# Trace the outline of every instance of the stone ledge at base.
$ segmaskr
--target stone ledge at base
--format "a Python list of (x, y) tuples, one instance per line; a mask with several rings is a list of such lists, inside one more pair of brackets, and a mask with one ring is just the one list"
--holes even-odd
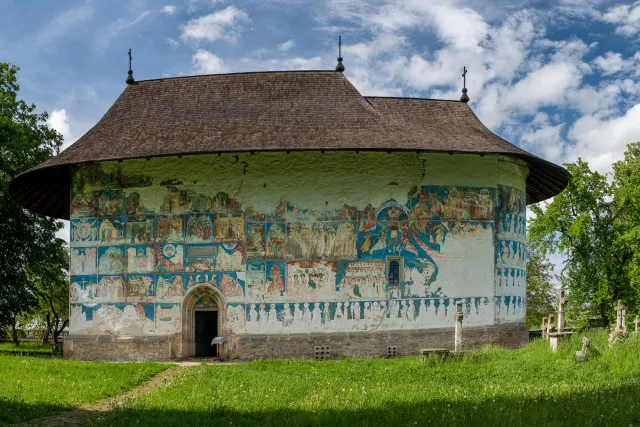
[[(454, 349), (454, 328), (448, 328), (413, 330), (401, 330), (339, 333), (335, 332), (302, 334), (246, 334), (229, 337), (222, 351), (225, 359), (247, 360), (268, 359), (314, 359), (314, 347), (321, 346), (329, 347), (330, 358), (349, 357), (387, 357), (387, 346), (396, 346), (398, 356), (419, 355), (419, 348), (434, 347)], [(69, 335), (64, 342), (64, 358), (87, 360), (130, 361), (166, 361), (180, 358), (180, 335), (141, 336), (85, 335)], [(462, 330), (463, 349), (468, 350), (490, 344), (501, 345), (511, 348), (516, 348), (528, 343), (528, 326), (522, 322), (481, 327), (467, 327)]]
[[(237, 335), (234, 349), (227, 349), (227, 357), (243, 360), (294, 358), (314, 359), (314, 347), (319, 346), (330, 347), (330, 358), (349, 357), (387, 357), (388, 346), (396, 346), (398, 356), (418, 356), (420, 348), (431, 347), (445, 348), (454, 351), (454, 327), (447, 328), (416, 330), (405, 330), (312, 334), (301, 334)], [(481, 327), (467, 327), (462, 329), (463, 349), (468, 350), (492, 344), (513, 348), (521, 347), (528, 342), (528, 326), (522, 322)]]
[(177, 358), (176, 345), (176, 336), (169, 335), (128, 336), (106, 335), (80, 335), (70, 334), (64, 340), (64, 357), (69, 359), (86, 360), (125, 361), (169, 361)]

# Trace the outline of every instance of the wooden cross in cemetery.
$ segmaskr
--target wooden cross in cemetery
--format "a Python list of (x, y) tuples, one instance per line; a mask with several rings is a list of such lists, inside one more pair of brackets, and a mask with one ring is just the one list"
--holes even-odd
[(616, 308), (616, 326), (611, 332), (609, 336), (609, 345), (611, 346), (625, 341), (627, 337), (627, 332), (625, 322), (626, 308), (622, 302), (622, 300), (618, 300)]
[(618, 303), (616, 307), (617, 311), (616, 328), (617, 329), (622, 331), (625, 327), (624, 323), (625, 311), (625, 307), (621, 300), (618, 300)]
[(565, 297), (565, 291), (561, 289), (560, 294), (558, 300), (558, 325), (557, 329), (559, 333), (564, 331), (564, 305), (566, 304), (567, 300)]

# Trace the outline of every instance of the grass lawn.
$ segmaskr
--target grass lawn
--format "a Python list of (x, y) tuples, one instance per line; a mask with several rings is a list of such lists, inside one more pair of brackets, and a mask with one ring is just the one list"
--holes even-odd
[(0, 342), (0, 354), (43, 354), (52, 354), (51, 348), (50, 344), (43, 345), (38, 342), (22, 342), (17, 346), (12, 342)]
[(9, 355), (0, 355), (0, 425), (7, 423), (14, 423), (53, 414), (60, 411), (71, 409), (85, 403), (118, 394), (146, 380), (167, 368), (167, 365), (144, 363), (92, 363)]
[(517, 351), (493, 348), (471, 353), (461, 359), (431, 359), (424, 363), (417, 357), (391, 360), (345, 360), (337, 362), (289, 361), (256, 362), (231, 366), (217, 365), (188, 368), (175, 377), (170, 385), (131, 401), (108, 415), (100, 423), (110, 426), (143, 426), (316, 425), (345, 426), (382, 425), (498, 425), (511, 427), (517, 425), (637, 425), (640, 421), (640, 338), (636, 337), (622, 346), (609, 350), (604, 333), (591, 334), (593, 355), (588, 361), (581, 363), (573, 361), (573, 354), (580, 346), (580, 336), (565, 344), (557, 354), (552, 354), (546, 341), (538, 340)]

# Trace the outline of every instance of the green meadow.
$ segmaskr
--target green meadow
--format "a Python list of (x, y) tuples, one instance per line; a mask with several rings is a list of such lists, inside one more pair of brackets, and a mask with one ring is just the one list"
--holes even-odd
[[(89, 424), (107, 426), (167, 426), (288, 425), (376, 426), (417, 425), (639, 425), (640, 418), (640, 337), (632, 337), (625, 344), (609, 349), (605, 333), (591, 333), (592, 344), (589, 359), (583, 363), (574, 361), (573, 354), (581, 345), (579, 335), (562, 345), (558, 353), (552, 354), (546, 341), (536, 339), (520, 350), (488, 348), (467, 353), (464, 357), (447, 359), (410, 357), (386, 360), (378, 359), (326, 361), (264, 361), (226, 365), (206, 365), (178, 368), (172, 378), (150, 393), (126, 401), (123, 406), (91, 419)], [(122, 392), (166, 369), (166, 365), (155, 364), (78, 362), (15, 356), (0, 356), (0, 423), (35, 418)]]
[(609, 349), (605, 333), (592, 334), (592, 357), (582, 364), (574, 361), (573, 354), (581, 346), (579, 335), (564, 345), (559, 353), (552, 354), (546, 341), (537, 340), (520, 350), (489, 348), (467, 354), (464, 358), (443, 360), (434, 357), (424, 362), (417, 357), (386, 360), (296, 361), (269, 361), (227, 366), (201, 366), (183, 370), (171, 385), (132, 401), (107, 416), (102, 425), (117, 426), (136, 425), (140, 426), (271, 425), (281, 426), (304, 425), (361, 426), (466, 425), (636, 425), (640, 422), (640, 339), (636, 338), (617, 348)]
[(0, 355), (0, 425), (19, 422), (50, 415), (77, 407), (83, 404), (119, 394), (150, 378), (166, 369), (167, 365), (144, 363), (121, 363), (77, 362), (51, 358), (45, 358), (14, 355)]

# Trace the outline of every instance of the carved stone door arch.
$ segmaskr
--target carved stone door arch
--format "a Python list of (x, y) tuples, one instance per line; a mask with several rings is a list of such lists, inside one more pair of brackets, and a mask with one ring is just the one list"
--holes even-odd
[[(208, 284), (201, 284), (195, 286), (188, 291), (185, 296), (182, 303), (182, 323), (181, 346), (180, 356), (184, 358), (189, 357), (194, 357), (196, 354), (195, 331), (195, 321), (196, 303), (203, 297), (208, 296), (214, 300), (217, 307), (218, 319), (218, 327), (220, 331), (224, 331), (225, 309), (225, 304), (223, 294), (216, 288)], [(222, 354), (224, 348), (224, 344), (220, 350)]]

